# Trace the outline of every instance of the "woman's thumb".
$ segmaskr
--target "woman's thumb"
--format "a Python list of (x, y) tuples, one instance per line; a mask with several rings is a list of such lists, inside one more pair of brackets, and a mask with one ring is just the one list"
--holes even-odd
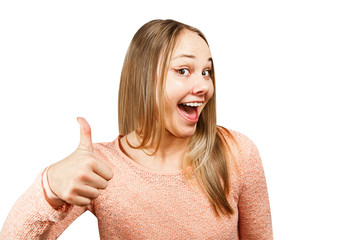
[(79, 148), (80, 148), (92, 151), (93, 150), (92, 145), (91, 130), (90, 126), (87, 121), (83, 118), (81, 117), (77, 117), (77, 120), (80, 126), (80, 141)]

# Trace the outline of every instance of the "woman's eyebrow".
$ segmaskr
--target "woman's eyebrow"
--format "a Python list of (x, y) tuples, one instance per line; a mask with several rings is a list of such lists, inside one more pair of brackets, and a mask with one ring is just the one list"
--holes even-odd
[[(183, 54), (176, 56), (171, 59), (171, 61), (179, 58), (189, 58), (193, 59), (197, 58), (193, 55), (187, 54)], [(212, 57), (208, 58), (208, 61), (212, 62), (212, 58), (210, 58)]]

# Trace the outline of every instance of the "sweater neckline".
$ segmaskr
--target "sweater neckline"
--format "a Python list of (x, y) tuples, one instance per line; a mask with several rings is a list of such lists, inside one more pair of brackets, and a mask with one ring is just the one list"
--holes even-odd
[(124, 159), (127, 163), (136, 168), (144, 172), (156, 175), (162, 175), (171, 176), (180, 175), (184, 175), (184, 174), (183, 170), (174, 171), (170, 172), (163, 172), (151, 169), (142, 165), (129, 157), (121, 150), (120, 144), (120, 140), (123, 136), (124, 135), (119, 135), (114, 141), (115, 148), (118, 153), (122, 159)]

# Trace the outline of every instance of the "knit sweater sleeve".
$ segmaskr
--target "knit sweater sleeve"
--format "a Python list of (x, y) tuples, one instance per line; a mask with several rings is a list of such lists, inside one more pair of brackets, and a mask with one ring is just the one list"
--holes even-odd
[(269, 200), (265, 176), (261, 159), (256, 145), (249, 139), (245, 136), (238, 133), (234, 135), (240, 147), (241, 155), (239, 162), (241, 185), (238, 204), (239, 220), (238, 224), (240, 239), (245, 240), (269, 240), (273, 239), (271, 216)]
[(29, 188), (15, 203), (9, 213), (0, 233), (0, 240), (6, 240), (10, 239), (14, 240), (21, 239), (57, 239), (61, 234), (73, 221), (90, 207), (78, 207), (67, 204), (63, 206), (63, 208), (56, 210), (46, 201), (42, 183), (42, 176), (45, 170), (39, 174), (33, 184)]

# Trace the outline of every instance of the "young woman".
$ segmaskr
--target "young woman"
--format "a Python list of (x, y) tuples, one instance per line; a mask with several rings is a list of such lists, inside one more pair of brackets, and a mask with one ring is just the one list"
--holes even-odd
[(29, 189), (14, 205), (1, 231), (1, 239), (56, 239), (83, 211), (90, 210), (98, 219), (101, 239), (272, 239), (272, 230), (267, 188), (261, 161), (255, 145), (245, 135), (216, 126), (215, 79), (213, 60), (205, 37), (199, 30), (172, 20), (154, 20), (141, 27), (132, 40), (125, 59), (120, 83), (119, 98), (119, 137), (112, 142), (92, 144), (90, 127), (84, 118), (78, 118), (81, 134), (79, 147), (69, 156), (45, 169)]

